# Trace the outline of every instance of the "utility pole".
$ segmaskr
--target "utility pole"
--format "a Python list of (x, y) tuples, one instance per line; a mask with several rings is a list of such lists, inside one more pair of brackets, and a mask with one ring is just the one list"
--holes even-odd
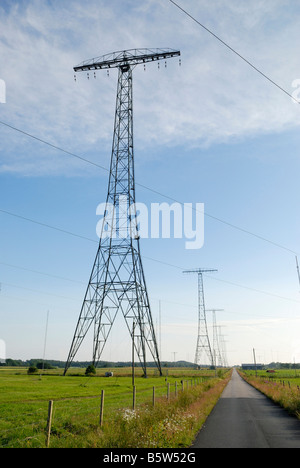
[(135, 382), (135, 367), (134, 350), (134, 345), (135, 327), (135, 322), (133, 322), (132, 337), (132, 385), (134, 388)]
[(159, 300), (159, 351), (160, 359), (162, 359), (162, 353), (161, 346), (162, 342), (161, 337), (161, 300)]
[[(46, 343), (47, 341), (48, 324), (49, 316), (49, 311), (47, 311), (46, 324), (45, 332), (44, 343), (43, 357), (42, 368), (42, 373), (44, 372), (45, 362)], [(41, 378), (41, 375), (40, 376)]]
[(253, 351), (254, 363), (256, 376), (257, 378), (257, 368), (256, 359), (255, 350), (253, 347)]
[(203, 277), (203, 273), (210, 272), (215, 272), (218, 270), (206, 269), (195, 269), (191, 270), (186, 270), (182, 273), (193, 274), (198, 274), (198, 334), (195, 358), (194, 362), (197, 367), (200, 367), (202, 355), (205, 353), (212, 367), (214, 366), (214, 359), (212, 350), (209, 338), (207, 325), (205, 304), (204, 295)]
[(134, 157), (133, 142), (133, 94), (132, 90), (133, 70), (137, 65), (156, 62), (181, 55), (179, 51), (156, 49), (134, 49), (110, 54), (84, 62), (73, 69), (76, 72), (118, 69), (118, 83), (112, 151), (107, 196), (99, 245), (89, 282), (65, 367), (65, 375), (90, 327), (94, 324), (93, 355), (93, 365), (97, 365), (118, 312), (122, 312), (130, 335), (132, 321), (135, 321), (135, 348), (145, 376), (147, 376), (146, 361), (146, 347), (148, 348), (161, 376), (162, 372), (158, 349), (141, 258), (135, 195)]

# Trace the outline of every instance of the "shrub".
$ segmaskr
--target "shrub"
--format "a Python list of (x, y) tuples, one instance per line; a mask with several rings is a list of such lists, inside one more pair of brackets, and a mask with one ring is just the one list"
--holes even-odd
[(94, 365), (90, 365), (86, 368), (85, 375), (92, 376), (90, 375), (94, 375), (96, 374), (96, 370)]

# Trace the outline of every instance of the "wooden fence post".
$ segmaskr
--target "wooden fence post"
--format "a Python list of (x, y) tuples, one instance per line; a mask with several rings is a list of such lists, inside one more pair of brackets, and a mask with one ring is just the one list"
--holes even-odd
[(49, 402), (48, 411), (48, 415), (46, 433), (46, 447), (49, 448), (50, 440), (51, 428), (52, 422), (53, 406), (53, 402), (51, 399)]
[(100, 425), (102, 428), (103, 423), (103, 419), (104, 407), (104, 390), (102, 390), (101, 395), (100, 413)]
[(136, 402), (136, 386), (133, 386), (133, 410), (135, 410)]

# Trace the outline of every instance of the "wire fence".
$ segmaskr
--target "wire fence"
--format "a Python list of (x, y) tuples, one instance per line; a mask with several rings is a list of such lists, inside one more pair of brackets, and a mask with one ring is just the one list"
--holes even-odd
[(68, 398), (39, 402), (30, 402), (10, 403), (2, 406), (2, 416), (0, 420), (0, 448), (39, 448), (51, 446), (51, 437), (60, 437), (65, 431), (72, 432), (72, 425), (75, 433), (77, 427), (85, 422), (94, 427), (101, 427), (105, 420), (110, 420), (116, 412), (128, 409), (134, 410), (139, 406), (146, 403), (154, 407), (158, 399), (163, 398), (167, 401), (177, 397), (180, 391), (187, 390), (207, 380), (203, 378), (183, 380), (171, 384), (167, 382), (163, 385), (138, 388), (134, 386), (129, 390), (112, 393), (103, 389), (99, 395)]
[[(275, 384), (280, 385), (284, 387), (288, 387), (289, 389), (293, 389), (297, 388), (298, 391), (300, 391), (300, 385), (292, 381), (292, 384), (290, 380), (280, 379), (276, 379), (272, 377), (268, 377), (267, 381)], [(260, 376), (261, 380), (266, 380), (266, 377)]]

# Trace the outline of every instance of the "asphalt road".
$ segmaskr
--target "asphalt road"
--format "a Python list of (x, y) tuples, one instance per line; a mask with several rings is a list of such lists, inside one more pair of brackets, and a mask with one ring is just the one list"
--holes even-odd
[(243, 380), (234, 369), (232, 378), (223, 393), (220, 399), (197, 436), (192, 448), (300, 448), (300, 421), (293, 417)]

